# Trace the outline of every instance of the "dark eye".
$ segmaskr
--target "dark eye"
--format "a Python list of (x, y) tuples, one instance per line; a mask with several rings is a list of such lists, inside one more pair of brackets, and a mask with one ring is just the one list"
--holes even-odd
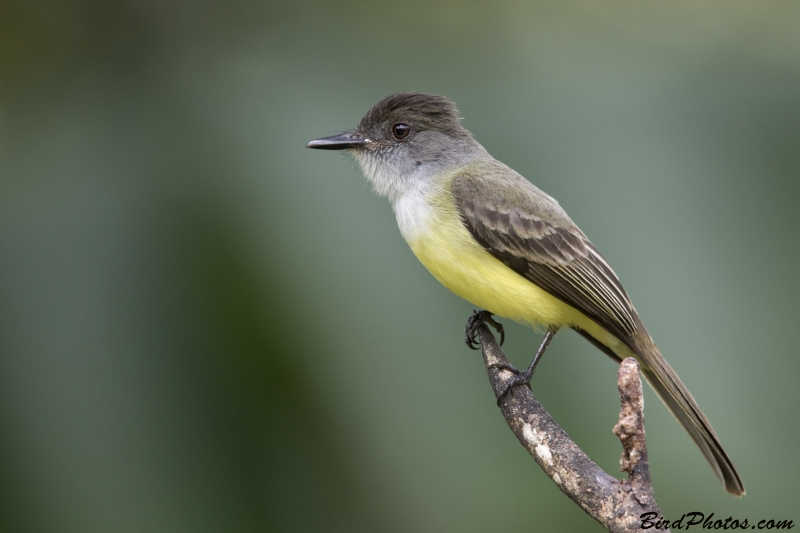
[(404, 123), (397, 123), (392, 126), (392, 133), (394, 137), (398, 140), (405, 138), (409, 134), (411, 129), (409, 125)]

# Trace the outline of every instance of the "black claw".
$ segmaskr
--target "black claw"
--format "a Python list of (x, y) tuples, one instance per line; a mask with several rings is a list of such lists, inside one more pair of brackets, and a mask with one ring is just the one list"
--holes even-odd
[(495, 320), (491, 314), (488, 314), (488, 318), (486, 321), (493, 326), (500, 335), (500, 340), (499, 344), (502, 346), (504, 343), (505, 337), (504, 328), (501, 323)]
[(502, 362), (496, 362), (488, 365), (489, 368), (506, 370), (518, 375), (520, 374), (520, 370), (518, 369), (510, 363)]
[(533, 372), (525, 371), (520, 371), (510, 365), (507, 365), (510, 368), (498, 363), (497, 368), (504, 368), (517, 374), (508, 381), (500, 392), (497, 398), (497, 406), (500, 407), (502, 401), (505, 397), (508, 394), (518, 385), (524, 385), (530, 387), (530, 381), (532, 380)]
[(480, 321), (478, 318), (478, 312), (474, 311), (470, 318), (469, 318), (465, 328), (465, 342), (470, 349), (477, 350), (479, 346), (476, 339), (477, 333), (476, 329)]
[(503, 326), (493, 318), (490, 312), (483, 310), (474, 310), (473, 314), (468, 320), (465, 330), (465, 342), (469, 348), (476, 350), (481, 347), (477, 329), (486, 322), (495, 328), (501, 336), (500, 345), (503, 344), (505, 335)]
[(501, 402), (517, 383), (516, 379), (523, 373), (510, 363), (502, 362), (489, 364), (489, 368), (506, 370), (511, 372), (516, 375), (504, 385), (497, 398), (497, 406), (501, 408)]
[(501, 404), (501, 401), (515, 386), (524, 384), (530, 388), (530, 383), (534, 374), (537, 365), (550, 342), (558, 329), (553, 328), (549, 328), (536, 354), (531, 363), (526, 370), (520, 371), (508, 363), (494, 363), (489, 367), (502, 368), (508, 370), (515, 374), (505, 385), (498, 396), (497, 401), (498, 408)]

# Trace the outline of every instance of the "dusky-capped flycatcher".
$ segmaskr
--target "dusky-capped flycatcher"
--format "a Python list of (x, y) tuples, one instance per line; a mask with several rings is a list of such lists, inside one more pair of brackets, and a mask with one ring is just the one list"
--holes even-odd
[(526, 324), (547, 326), (548, 331), (536, 357), (527, 370), (517, 372), (511, 386), (530, 382), (536, 362), (553, 335), (562, 327), (572, 327), (616, 361), (632, 356), (638, 360), (646, 378), (702, 451), (729, 493), (739, 496), (746, 492), (737, 472), (702, 410), (656, 347), (612, 268), (556, 201), (506, 165), (493, 158), (460, 123), (455, 105), (445, 97), (421, 93), (400, 93), (386, 97), (369, 110), (354, 130), (309, 142), (308, 148), (346, 151), (353, 155), (377, 193), (390, 199), (401, 233), (419, 260), (447, 289), (489, 312)]

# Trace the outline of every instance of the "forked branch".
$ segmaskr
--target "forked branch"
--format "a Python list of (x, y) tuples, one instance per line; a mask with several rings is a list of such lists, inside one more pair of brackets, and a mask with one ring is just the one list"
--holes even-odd
[[(653, 517), (662, 517), (652, 491), (644, 430), (642, 387), (639, 375), (639, 365), (635, 359), (629, 358), (623, 361), (618, 372), (618, 384), (621, 400), (619, 420), (613, 430), (624, 445), (620, 468), (629, 474), (628, 479), (619, 480), (605, 472), (584, 453), (554, 421), (527, 387), (517, 386), (500, 401), (501, 411), (509, 426), (537, 463), (559, 488), (586, 512), (611, 532), (641, 532), (643, 513), (656, 513)], [(480, 339), (485, 366), (496, 398), (513, 375), (510, 371), (490, 366), (510, 363), (486, 325), (481, 325), (476, 329)]]

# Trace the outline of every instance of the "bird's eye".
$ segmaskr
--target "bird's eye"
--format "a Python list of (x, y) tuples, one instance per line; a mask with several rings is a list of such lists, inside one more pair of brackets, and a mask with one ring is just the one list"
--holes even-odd
[(392, 133), (394, 137), (398, 140), (402, 140), (403, 138), (407, 137), (410, 132), (411, 127), (407, 124), (403, 123), (397, 123), (392, 126)]

